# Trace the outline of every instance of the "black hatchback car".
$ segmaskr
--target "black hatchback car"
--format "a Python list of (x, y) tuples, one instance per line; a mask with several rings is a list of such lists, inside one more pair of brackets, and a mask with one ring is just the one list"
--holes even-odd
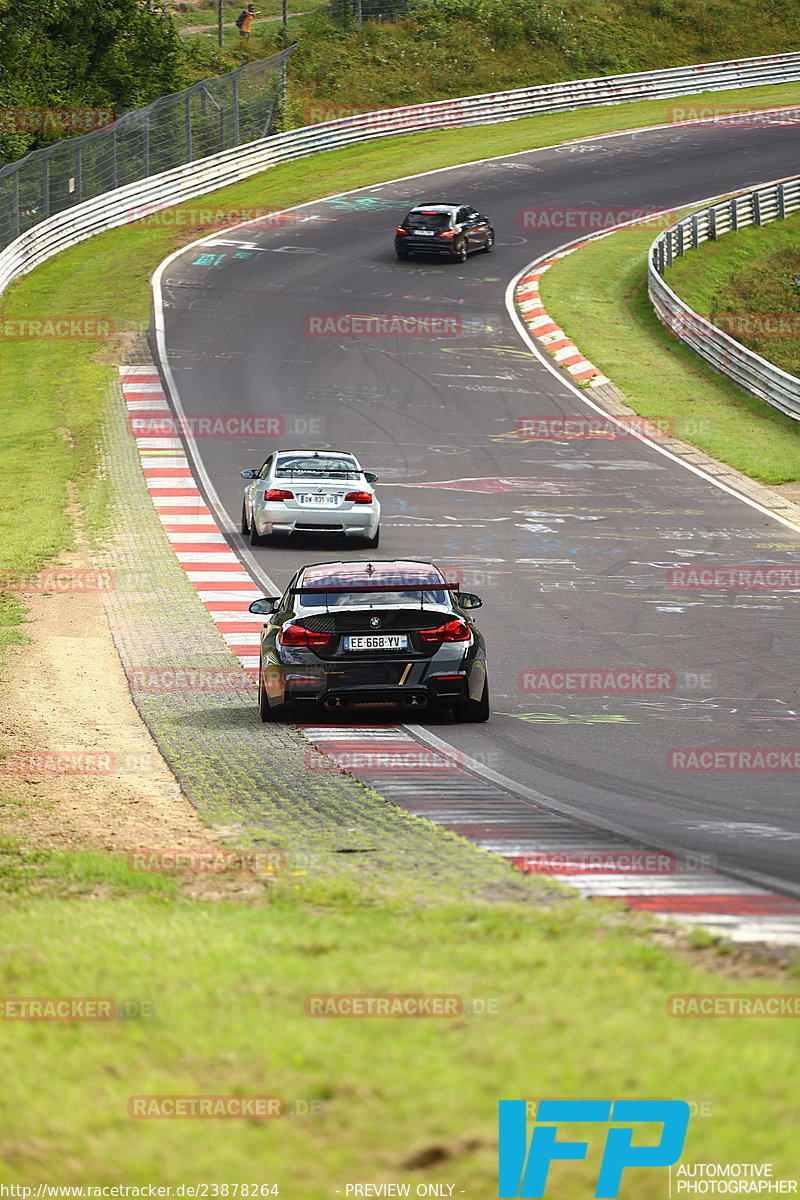
[(482, 722), (490, 717), (485, 642), (467, 612), (482, 604), (477, 595), (453, 591), (452, 585), (435, 565), (398, 560), (329, 562), (303, 567), (296, 573), (282, 597), (255, 600), (249, 610), (269, 617), (261, 635), (258, 700), (262, 722), (288, 720), (290, 708), (309, 708), (321, 704), (330, 710), (359, 705), (401, 705), (416, 712), (428, 706), (450, 708), (457, 721)]
[(411, 209), (395, 232), (395, 250), (399, 259), (406, 259), (415, 253), (445, 255), (449, 258), (464, 262), (470, 253), (476, 250), (492, 251), (496, 234), (487, 217), (468, 205), (457, 205), (437, 202), (421, 204)]

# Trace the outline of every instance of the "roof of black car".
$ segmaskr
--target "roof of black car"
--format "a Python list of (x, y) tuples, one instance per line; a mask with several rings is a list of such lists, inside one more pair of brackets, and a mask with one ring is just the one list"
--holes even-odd
[(374, 561), (343, 561), (315, 564), (304, 568), (298, 584), (298, 590), (422, 590), (427, 589), (448, 590), (450, 586), (438, 568), (431, 564), (410, 560)]

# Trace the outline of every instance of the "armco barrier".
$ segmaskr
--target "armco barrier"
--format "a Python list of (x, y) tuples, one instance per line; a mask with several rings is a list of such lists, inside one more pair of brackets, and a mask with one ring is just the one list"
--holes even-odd
[(704, 64), (639, 73), (573, 81), (365, 113), (264, 138), (114, 190), (77, 205), (32, 227), (0, 252), (0, 293), (13, 280), (60, 251), (102, 231), (128, 223), (131, 209), (166, 207), (236, 182), (276, 164), (347, 145), (427, 129), (443, 129), (508, 121), (531, 115), (658, 98), (800, 80), (800, 51), (790, 54)]
[(751, 394), (800, 421), (800, 379), (782, 370), (748, 349), (687, 306), (662, 278), (664, 270), (679, 256), (705, 242), (752, 225), (762, 225), (800, 210), (800, 177), (791, 180), (772, 184), (736, 196), (685, 217), (659, 235), (651, 245), (648, 266), (648, 294), (659, 319), (684, 343), (714, 368)]

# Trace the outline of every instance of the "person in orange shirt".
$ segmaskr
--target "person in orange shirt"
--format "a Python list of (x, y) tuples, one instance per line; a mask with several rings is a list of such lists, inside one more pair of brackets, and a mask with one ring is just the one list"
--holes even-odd
[(246, 40), (249, 39), (251, 29), (254, 18), (261, 12), (255, 9), (255, 5), (251, 3), (247, 7), (240, 15), (236, 22), (238, 29), (239, 27), (240, 37)]

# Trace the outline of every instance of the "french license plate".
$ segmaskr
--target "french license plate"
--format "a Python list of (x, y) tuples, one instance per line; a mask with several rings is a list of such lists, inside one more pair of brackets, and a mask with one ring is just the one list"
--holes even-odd
[(357, 636), (344, 636), (344, 650), (359, 651), (378, 649), (383, 650), (403, 650), (407, 648), (408, 642), (407, 635), (361, 635)]
[(332, 494), (298, 494), (297, 498), (300, 504), (309, 505), (331, 507), (337, 506), (339, 502), (339, 497)]
[(415, 230), (416, 236), (432, 237), (435, 236), (435, 232), (426, 230)]

